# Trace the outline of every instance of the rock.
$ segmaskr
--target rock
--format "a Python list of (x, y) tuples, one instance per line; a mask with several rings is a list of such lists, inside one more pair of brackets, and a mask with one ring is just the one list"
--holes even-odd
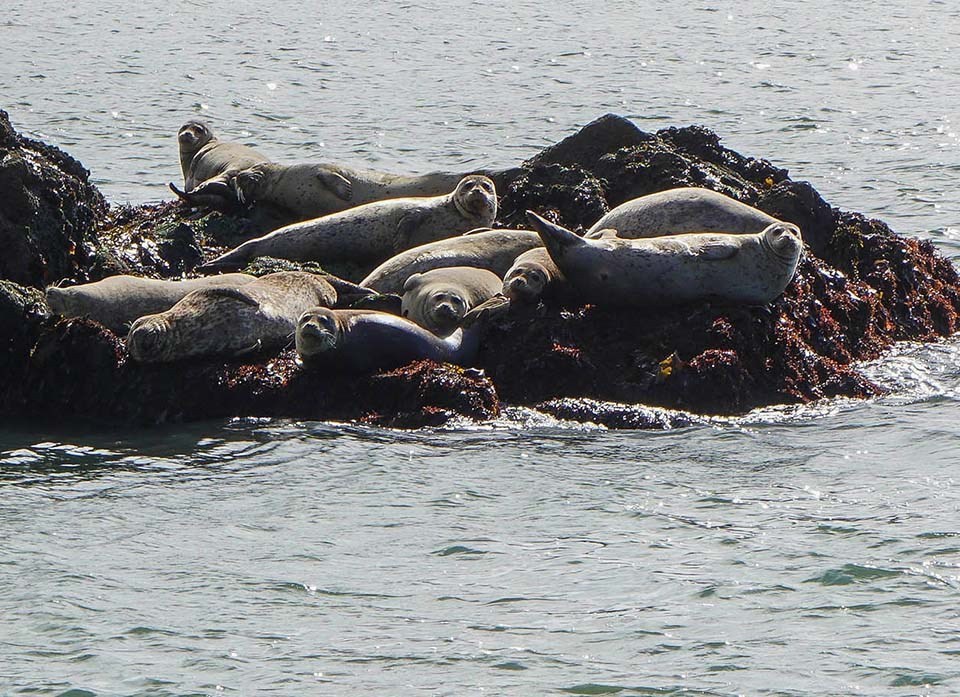
[(0, 247), (5, 251), (0, 258), (0, 279), (40, 288), (59, 279), (77, 276), (88, 262), (93, 232), (97, 221), (106, 213), (107, 205), (101, 194), (89, 181), (89, 173), (75, 160), (55, 147), (23, 137), (15, 132), (5, 111), (0, 110), (0, 235)]
[[(291, 349), (233, 360), (212, 360), (147, 366), (128, 361), (121, 337), (88, 319), (54, 321), (37, 286), (63, 279), (77, 282), (123, 272), (156, 277), (178, 276), (240, 241), (261, 233), (270, 216), (194, 215), (176, 202), (109, 209), (80, 164), (58, 150), (18, 136), (0, 111), (0, 238), (11, 252), (0, 267), (0, 340), (7, 349), (1, 359), (0, 414), (89, 418), (118, 423), (148, 423), (242, 416), (348, 420), (393, 427), (436, 426), (456, 417), (486, 420), (499, 414), (500, 403), (533, 407), (564, 419), (593, 422), (615, 428), (669, 428), (696, 422), (708, 414), (735, 415), (762, 406), (838, 397), (870, 397), (884, 391), (857, 371), (857, 362), (877, 358), (897, 340), (935, 340), (960, 328), (960, 276), (929, 242), (899, 237), (881, 222), (830, 207), (809, 183), (791, 181), (786, 170), (724, 148), (716, 134), (702, 127), (672, 128), (646, 134), (624, 119), (609, 114), (518, 167), (498, 173), (502, 196), (499, 226), (525, 226), (524, 211), (530, 207), (571, 228), (587, 228), (613, 206), (634, 197), (678, 186), (702, 186), (717, 190), (801, 226), (808, 251), (783, 296), (763, 308), (712, 304), (645, 310), (613, 310), (590, 306), (515, 308), (487, 322), (476, 370), (422, 361), (380, 375), (347, 378), (302, 368)], [(261, 274), (283, 269), (321, 270), (318, 265), (259, 258), (247, 271)], [(368, 269), (330, 267), (323, 270), (348, 279), (360, 279)], [(391, 309), (397, 298), (376, 298), (370, 301)]]

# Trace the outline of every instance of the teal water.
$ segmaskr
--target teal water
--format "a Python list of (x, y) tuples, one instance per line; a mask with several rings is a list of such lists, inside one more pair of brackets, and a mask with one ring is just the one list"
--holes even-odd
[[(495, 423), (410, 433), (333, 424), (244, 420), (121, 431), (18, 423), (0, 429), (0, 694), (7, 695), (708, 695), (955, 695), (960, 689), (960, 438), (960, 350), (952, 339), (932, 346), (903, 346), (866, 369), (892, 392), (882, 399), (774, 409), (668, 432), (610, 432), (516, 410)], [(166, 182), (179, 177), (174, 133), (182, 122), (200, 114), (225, 136), (251, 142), (279, 160), (330, 159), (410, 172), (464, 165), (512, 165), (605, 112), (627, 114), (647, 130), (702, 122), (743, 153), (767, 158), (814, 185), (832, 204), (881, 217), (901, 233), (933, 239), (951, 259), (960, 256), (958, 109), (960, 9), (947, 2), (880, 2), (856, 7), (824, 2), (695, 2), (655, 8), (629, 3), (400, 3), (293, 6), (247, 2), (205, 6), (173, 1), (160, 7), (83, 0), (69, 7), (44, 1), (8, 8), (0, 25), (0, 82), (14, 125), (79, 157), (113, 202), (166, 199)]]

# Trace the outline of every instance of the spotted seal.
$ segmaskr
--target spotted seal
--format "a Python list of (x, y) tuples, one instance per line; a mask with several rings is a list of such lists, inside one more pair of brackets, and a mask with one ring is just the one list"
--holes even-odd
[(799, 227), (789, 223), (775, 222), (757, 234), (694, 233), (643, 239), (624, 239), (614, 236), (604, 236), (600, 239), (585, 239), (528, 211), (529, 222), (539, 233), (550, 256), (585, 303), (655, 308), (711, 298), (747, 304), (765, 304), (780, 295), (793, 278), (802, 250)]
[(538, 235), (530, 230), (496, 229), (476, 229), (463, 235), (419, 246), (400, 253), (380, 265), (361, 281), (359, 285), (384, 293), (401, 293), (406, 280), (415, 273), (423, 273), (432, 269), (456, 266), (467, 266), (489, 270), (501, 277), (510, 267), (518, 256), (528, 250), (543, 245)]
[(269, 274), (237, 288), (203, 288), (189, 293), (167, 311), (139, 318), (132, 326), (126, 340), (128, 352), (135, 361), (146, 363), (168, 362), (191, 357), (217, 355), (240, 355), (247, 352), (282, 345), (292, 340), (298, 318), (307, 309), (318, 306), (332, 306), (342, 299), (338, 288), (356, 288), (353, 284), (309, 273), (294, 271)]
[(759, 210), (725, 195), (708, 189), (689, 187), (680, 187), (632, 199), (618, 206), (599, 219), (584, 235), (588, 238), (597, 238), (602, 230), (615, 229), (619, 237), (631, 239), (690, 233), (718, 232), (732, 234), (750, 234), (760, 232), (772, 224), (780, 221)]
[(486, 269), (462, 266), (441, 268), (410, 276), (404, 284), (401, 311), (401, 315), (439, 336), (447, 336), (456, 330), (466, 313), (498, 293), (502, 285), (500, 277)]
[(366, 373), (396, 368), (414, 361), (427, 359), (464, 365), (472, 361), (477, 352), (479, 323), (456, 330), (446, 338), (441, 338), (407, 319), (387, 313), (371, 310), (335, 310), (319, 307), (304, 312), (298, 320), (296, 330), (296, 350), (306, 366), (361, 373)]
[(332, 261), (379, 262), (405, 249), (462, 233), (475, 228), (490, 225), (496, 216), (497, 206), (495, 187), (492, 180), (482, 175), (470, 175), (460, 180), (453, 192), (444, 196), (403, 198), (375, 202), (319, 218), (283, 227), (264, 236), (249, 241), (204, 265), (200, 270), (215, 270), (241, 267), (250, 260), (259, 256), (269, 256), (299, 261), (317, 261), (323, 263)]
[(252, 148), (242, 144), (217, 140), (209, 126), (202, 121), (192, 120), (185, 123), (178, 132), (179, 157), (184, 181), (184, 190), (180, 190), (172, 182), (168, 185), (174, 193), (189, 205), (197, 207), (212, 207), (221, 210), (229, 210), (237, 206), (236, 195), (231, 185), (232, 178), (238, 172), (258, 164), (270, 162), (268, 158)]
[[(267, 203), (290, 212), (299, 220), (312, 219), (376, 201), (397, 198), (443, 196), (455, 188), (464, 175), (446, 172), (434, 172), (422, 175), (400, 175), (374, 170), (323, 163), (303, 163), (287, 165), (276, 163), (260, 163), (236, 174), (232, 181), (238, 199), (242, 204)], [(476, 174), (488, 174), (485, 170)]]
[(226, 287), (240, 287), (255, 280), (254, 276), (237, 273), (180, 280), (162, 280), (123, 275), (115, 276), (91, 283), (63, 288), (52, 286), (46, 289), (47, 302), (53, 311), (65, 317), (87, 316), (119, 334), (124, 334), (134, 320), (145, 315), (158, 313), (167, 310), (192, 291), (203, 288)]

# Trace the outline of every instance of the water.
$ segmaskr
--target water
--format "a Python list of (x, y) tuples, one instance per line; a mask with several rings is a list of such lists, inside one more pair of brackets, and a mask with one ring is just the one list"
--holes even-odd
[[(883, 399), (764, 410), (743, 417), (662, 433), (604, 431), (516, 410), (497, 423), (406, 433), (335, 424), (242, 420), (132, 431), (8, 423), (0, 440), (0, 695), (556, 694), (683, 695), (954, 695), (960, 688), (960, 496), (957, 485), (960, 360), (956, 339), (930, 346), (903, 346), (866, 369), (893, 392)], [(174, 133), (184, 120), (202, 115), (224, 136), (255, 144), (276, 159), (343, 161), (402, 171), (514, 164), (606, 111), (628, 115), (647, 130), (699, 122), (715, 129), (731, 148), (768, 159), (810, 182), (833, 204), (880, 217), (904, 234), (929, 237), (951, 258), (960, 258), (958, 107), (960, 8), (949, 2), (878, 2), (857, 7), (824, 1), (673, 3), (667, 8), (616, 2), (431, 3), (283, 6), (243, 1), (222, 5), (77, 2), (68, 7), (43, 0), (7, 9), (0, 30), (0, 84), (15, 126), (78, 156), (113, 202), (167, 199), (166, 182), (179, 180)]]

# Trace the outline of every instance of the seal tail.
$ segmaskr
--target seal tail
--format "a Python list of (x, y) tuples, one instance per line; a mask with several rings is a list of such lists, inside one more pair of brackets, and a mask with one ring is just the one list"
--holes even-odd
[(528, 220), (533, 228), (539, 235), (552, 259), (556, 262), (562, 257), (569, 248), (585, 244), (583, 238), (563, 227), (550, 222), (529, 209), (526, 213)]
[(234, 249), (201, 265), (196, 268), (198, 272), (210, 275), (226, 271), (235, 271), (243, 268), (250, 260), (252, 256), (248, 250), (244, 249), (245, 244)]

